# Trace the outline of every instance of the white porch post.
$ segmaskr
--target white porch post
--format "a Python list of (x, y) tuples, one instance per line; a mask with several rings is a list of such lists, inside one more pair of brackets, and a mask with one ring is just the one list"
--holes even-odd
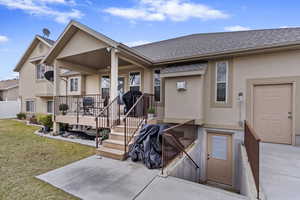
[(58, 105), (55, 105), (58, 103), (55, 101), (55, 97), (60, 95), (61, 90), (60, 92), (61, 79), (60, 74), (61, 74), (61, 70), (57, 63), (57, 61), (55, 61), (54, 64), (54, 84), (53, 91), (54, 109), (53, 122), (54, 120), (53, 127), (53, 133), (54, 135), (58, 135), (59, 133), (59, 122), (58, 124), (55, 120), (54, 114), (55, 116), (55, 109), (56, 109)]
[[(117, 50), (114, 48), (112, 48), (111, 51), (111, 74), (110, 94), (110, 101), (113, 101), (118, 95), (118, 59)], [(111, 114), (112, 120), (114, 123), (117, 119), (118, 114), (117, 113), (117, 106), (112, 105), (112, 112)]]
[(111, 76), (110, 93), (110, 100), (112, 100), (116, 97), (118, 96), (118, 59), (117, 50), (114, 48), (112, 48), (111, 51)]

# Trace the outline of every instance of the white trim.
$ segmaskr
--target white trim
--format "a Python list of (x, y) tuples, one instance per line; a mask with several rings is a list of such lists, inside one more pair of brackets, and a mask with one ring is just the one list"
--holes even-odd
[[(224, 104), (228, 103), (228, 99), (229, 83), (228, 85), (229, 81), (229, 61), (227, 60), (222, 60), (224, 61), (219, 61), (215, 63), (215, 92), (214, 90), (215, 94), (215, 100), (214, 98), (215, 103), (220, 104)], [(225, 101), (217, 101), (217, 97), (218, 81), (218, 76), (217, 78), (218, 70), (218, 63), (221, 63), (224, 62), (226, 63), (226, 78), (225, 83), (226, 85), (225, 90), (226, 88), (225, 93), (226, 91)], [(225, 82), (220, 82), (223, 83)]]

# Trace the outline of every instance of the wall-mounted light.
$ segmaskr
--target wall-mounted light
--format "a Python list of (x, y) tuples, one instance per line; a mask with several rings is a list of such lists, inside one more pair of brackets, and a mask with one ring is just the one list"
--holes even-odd
[(186, 81), (179, 81), (175, 84), (177, 85), (177, 89), (178, 91), (182, 91), (186, 90)]
[(239, 92), (238, 95), (238, 100), (239, 102), (243, 102), (244, 101), (244, 97), (243, 92)]

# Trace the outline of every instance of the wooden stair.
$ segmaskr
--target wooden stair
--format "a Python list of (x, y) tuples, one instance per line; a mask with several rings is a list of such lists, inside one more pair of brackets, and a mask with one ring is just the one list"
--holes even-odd
[[(112, 128), (108, 139), (103, 141), (102, 145), (96, 150), (96, 154), (102, 156), (114, 159), (121, 160), (125, 160), (127, 157), (126, 153), (124, 152), (125, 148), (124, 140), (125, 136), (124, 129), (124, 125), (119, 125), (113, 128)], [(133, 131), (137, 129), (133, 127), (132, 127), (128, 128), (132, 130)], [(133, 143), (134, 139), (133, 137), (129, 145)], [(135, 132), (137, 133), (140, 131), (138, 130)]]

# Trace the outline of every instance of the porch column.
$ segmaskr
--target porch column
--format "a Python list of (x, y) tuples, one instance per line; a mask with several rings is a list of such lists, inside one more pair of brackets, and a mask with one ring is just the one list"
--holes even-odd
[(110, 100), (112, 100), (116, 97), (118, 96), (118, 59), (117, 50), (114, 48), (112, 48), (111, 51), (111, 76), (110, 93)]
[(54, 77), (53, 98), (54, 106), (53, 123), (53, 133), (54, 135), (58, 135), (59, 133), (59, 123), (56, 122), (55, 119), (56, 110), (58, 107), (56, 100), (55, 102), (55, 97), (60, 95), (61, 76), (60, 78), (61, 71), (60, 67), (58, 65), (57, 61), (54, 61), (54, 67), (53, 65), (54, 71)]
[[(118, 95), (118, 59), (117, 50), (114, 48), (112, 48), (111, 51), (111, 74), (110, 95), (110, 101), (113, 101)], [(111, 114), (112, 119), (111, 119), (113, 123), (115, 123), (118, 117), (117, 110), (117, 105), (116, 107), (113, 103), (112, 107)]]

